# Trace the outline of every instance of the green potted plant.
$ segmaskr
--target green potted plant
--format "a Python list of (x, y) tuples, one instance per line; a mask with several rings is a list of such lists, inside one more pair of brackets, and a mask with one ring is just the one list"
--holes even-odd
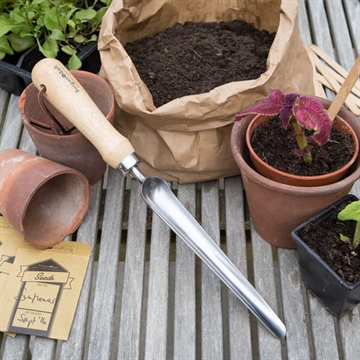
[(347, 195), (334, 204), (294, 229), (291, 235), (297, 244), (300, 268), (303, 283), (333, 315), (340, 317), (350, 310), (360, 302), (360, 200), (353, 195)]
[[(276, 246), (288, 248), (296, 248), (296, 243), (291, 236), (291, 231), (309, 218), (349, 193), (353, 185), (360, 178), (360, 159), (358, 155), (359, 148), (360, 126), (358, 118), (345, 108), (341, 108), (334, 123), (344, 124), (344, 126), (333, 125), (325, 115), (324, 109), (328, 109), (331, 103), (329, 100), (293, 94), (286, 96), (280, 92), (275, 92), (260, 104), (237, 115), (239, 120), (235, 122), (231, 136), (231, 145), (233, 156), (240, 169), (254, 226), (261, 237)], [(257, 170), (250, 153), (249, 137), (252, 130), (250, 123), (254, 117), (253, 113), (265, 114), (265, 121), (279, 113), (286, 124), (296, 120), (301, 126), (301, 132), (305, 130), (308, 140), (320, 141), (320, 145), (315, 145), (322, 151), (326, 142), (331, 145), (336, 144), (328, 134), (336, 128), (345, 128), (347, 132), (353, 133), (353, 153), (349, 162), (346, 166), (345, 173), (339, 176), (333, 181), (328, 180), (329, 174), (324, 175), (326, 182), (322, 184), (314, 181), (313, 176), (298, 176), (301, 184), (285, 177), (286, 181), (280, 181), (278, 177), (279, 173), (275, 171), (276, 177), (271, 179), (268, 174), (264, 175)], [(281, 163), (287, 154), (292, 156), (295, 162), (301, 162), (303, 156), (310, 153), (308, 145), (298, 149), (296, 145), (288, 149), (289, 154), (282, 152), (277, 153)], [(280, 129), (289, 131), (294, 142), (294, 133), (289, 125), (287, 129)], [(332, 156), (331, 146), (327, 153), (328, 158)], [(264, 115), (260, 115), (254, 118), (264, 119)], [(303, 181), (310, 181), (309, 187)], [(309, 128), (314, 130), (308, 134)], [(316, 121), (314, 115), (319, 115)]]
[[(19, 95), (24, 88), (31, 82), (31, 70), (37, 61), (45, 57), (57, 58), (72, 70), (80, 69), (98, 73), (100, 66), (100, 59), (97, 49), (97, 41), (103, 15), (107, 11), (110, 0), (97, 0), (93, 1), (81, 0), (36, 0), (32, 1), (14, 0), (1, 0), (0, 5), (1, 9), (0, 22), (0, 87), (9, 92)], [(91, 55), (91, 60), (87, 60)]]

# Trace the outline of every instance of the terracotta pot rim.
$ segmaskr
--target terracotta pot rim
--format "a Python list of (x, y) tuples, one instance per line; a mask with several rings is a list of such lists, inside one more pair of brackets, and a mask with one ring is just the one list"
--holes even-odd
[[(298, 193), (304, 196), (314, 196), (314, 187), (292, 186), (294, 185), (283, 184), (264, 177), (249, 166), (247, 162), (244, 160), (242, 155), (244, 151), (240, 149), (239, 142), (234, 139), (239, 139), (239, 132), (243, 127), (248, 125), (254, 116), (255, 115), (250, 115), (240, 121), (234, 123), (231, 139), (231, 148), (236, 161), (239, 165), (241, 172), (243, 172), (246, 168), (246, 173), (251, 179), (265, 187), (278, 191), (290, 194)], [(323, 194), (331, 193), (338, 189), (344, 188), (346, 186), (357, 181), (360, 177), (360, 164), (355, 171), (339, 181), (330, 185), (316, 186), (317, 192)], [(360, 158), (358, 157), (353, 164), (353, 166), (360, 162)]]
[[(19, 98), (19, 107), (21, 115), (22, 120), (29, 126), (34, 130), (34, 132), (42, 135), (44, 134), (50, 137), (56, 138), (63, 137), (70, 139), (78, 137), (83, 137), (83, 134), (78, 130), (74, 133), (67, 135), (62, 135), (45, 132), (40, 130), (35, 126), (34, 126), (29, 122), (27, 117), (25, 114), (25, 108), (26, 94), (36, 86), (32, 83), (30, 83), (21, 94)], [(92, 78), (102, 83), (101, 85), (107, 87), (110, 93), (112, 93), (112, 90), (108, 82), (103, 78), (96, 74), (82, 70), (73, 70), (69, 71), (76, 76)], [(110, 112), (105, 116), (109, 121), (114, 116), (115, 110), (115, 100), (112, 95), (111, 100)]]
[[(324, 184), (332, 178), (341, 177), (352, 165), (356, 160), (359, 154), (359, 141), (353, 128), (341, 117), (337, 116), (334, 121), (340, 122), (346, 126), (354, 141), (355, 145), (354, 153), (351, 159), (342, 167), (330, 173), (325, 174), (321, 175), (311, 176), (301, 176), (284, 172), (268, 164), (259, 157), (253, 149), (251, 145), (251, 141), (250, 134), (252, 128), (256, 121), (260, 118), (266, 118), (270, 120), (273, 117), (260, 114), (254, 116), (248, 125), (246, 132), (246, 143), (249, 151), (252, 157), (259, 163), (261, 167), (268, 169), (277, 176), (282, 178), (287, 179), (291, 182), (314, 182), (312, 183), (321, 182)], [(294, 185), (297, 186), (302, 186), (300, 185)], [(310, 185), (313, 186), (318, 186), (316, 185)]]

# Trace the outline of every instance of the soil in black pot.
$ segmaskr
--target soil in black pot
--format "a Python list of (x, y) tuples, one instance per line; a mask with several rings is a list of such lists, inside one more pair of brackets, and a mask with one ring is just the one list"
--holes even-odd
[(315, 221), (310, 223), (298, 232), (298, 236), (333, 269), (343, 280), (352, 285), (360, 281), (360, 248), (354, 249), (351, 244), (340, 241), (339, 233), (352, 238), (355, 231), (356, 222), (351, 220), (347, 221), (341, 221), (337, 219), (337, 215), (346, 205), (342, 204), (326, 221)]
[(293, 127), (289, 125), (286, 130), (282, 125), (280, 118), (277, 116), (272, 119), (259, 126), (255, 131), (251, 140), (251, 143), (256, 154), (265, 162), (271, 166), (281, 171), (292, 174), (302, 176), (313, 176), (322, 175), (336, 171), (347, 164), (354, 154), (354, 145), (352, 137), (348, 134), (342, 134), (334, 125), (332, 128), (329, 141), (325, 145), (321, 146), (311, 143), (313, 147), (311, 151), (312, 157), (312, 166), (306, 165), (302, 158), (292, 154), (292, 150), (299, 149), (294, 134)]
[(126, 44), (125, 49), (134, 63), (141, 78), (147, 86), (153, 97), (154, 104), (158, 107), (176, 98), (208, 92), (216, 87), (230, 82), (256, 79), (267, 70), (266, 63), (269, 51), (276, 33), (270, 34), (264, 30), (260, 31), (242, 20), (235, 20), (227, 22), (216, 22), (204, 23), (188, 22), (184, 24), (178, 24), (154, 35), (153, 37), (147, 37), (131, 43)]

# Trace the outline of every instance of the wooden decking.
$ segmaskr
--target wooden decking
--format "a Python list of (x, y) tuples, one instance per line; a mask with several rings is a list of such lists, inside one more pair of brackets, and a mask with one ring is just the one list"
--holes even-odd
[[(103, 181), (92, 187), (91, 206), (82, 225), (76, 233), (76, 240), (91, 244), (93, 250), (69, 340), (65, 342), (19, 335), (13, 338), (1, 334), (1, 359), (8, 360), (32, 359), (97, 359), (179, 359), (183, 360), (200, 359), (282, 359), (357, 360), (360, 355), (360, 306), (340, 319), (334, 318), (324, 308), (301, 284), (296, 251), (274, 248), (258, 236), (252, 227), (247, 210), (240, 176), (200, 184), (172, 185), (179, 199), (197, 218), (208, 233), (225, 251), (242, 273), (246, 275), (260, 293), (287, 325), (287, 338), (278, 341), (250, 314), (246, 308), (194, 254), (156, 215), (152, 215), (141, 198), (139, 183), (123, 178), (111, 168)], [(360, 51), (360, 8), (358, 0), (301, 0), (300, 26), (304, 42), (315, 44), (349, 71)], [(17, 148), (36, 154), (34, 145), (23, 127), (18, 108), (18, 97), (0, 91), (0, 112), (1, 128), (0, 149)], [(351, 191), (360, 197), (360, 180)], [(326, 92), (329, 98), (333, 97), (332, 92)]]

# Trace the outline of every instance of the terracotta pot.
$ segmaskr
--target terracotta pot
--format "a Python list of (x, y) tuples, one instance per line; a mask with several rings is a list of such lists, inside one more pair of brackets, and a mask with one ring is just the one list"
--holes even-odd
[[(94, 146), (76, 129), (67, 135), (56, 135), (49, 129), (45, 129), (33, 124), (34, 120), (39, 123), (43, 123), (47, 125), (51, 124), (51, 119), (41, 107), (38, 100), (38, 91), (34, 85), (30, 84), (22, 93), (19, 100), (19, 106), (22, 119), (40, 155), (45, 158), (59, 163), (77, 170), (86, 175), (91, 185), (97, 183), (104, 175), (106, 168), (106, 164)], [(114, 97), (111, 89), (109, 85), (104, 79), (97, 75), (86, 71), (71, 71), (79, 81), (102, 112), (112, 124), (113, 123), (114, 113)], [(72, 124), (64, 117), (44, 98), (44, 103), (54, 117), (66, 128), (71, 128)]]
[[(246, 143), (246, 130), (253, 116), (250, 116), (234, 124), (231, 136), (231, 147), (233, 156), (240, 169), (254, 228), (262, 238), (276, 246), (287, 248), (296, 248), (296, 244), (291, 235), (292, 230), (311, 217), (349, 193), (353, 185), (360, 177), (360, 157), (358, 156), (344, 178), (333, 184), (323, 186), (309, 187), (294, 186), (280, 183), (269, 179), (255, 171), (250, 160), (249, 153)], [(357, 117), (343, 107), (338, 114), (354, 129), (358, 139), (360, 138), (360, 123)], [(331, 102), (321, 98), (324, 107), (328, 108)]]
[(90, 186), (86, 177), (80, 172), (43, 158), (15, 149), (8, 149), (0, 152), (0, 169), (1, 173), (0, 190), (0, 212), (12, 225), (26, 241), (38, 248), (43, 249), (51, 247), (60, 242), (69, 234), (73, 233), (80, 225), (89, 205), (90, 197)]
[(289, 185), (300, 186), (319, 186), (331, 184), (336, 182), (343, 178), (350, 167), (355, 161), (359, 153), (359, 143), (356, 134), (349, 124), (338, 116), (334, 121), (334, 126), (341, 132), (352, 136), (355, 146), (355, 150), (353, 155), (349, 162), (346, 165), (334, 172), (318, 176), (300, 176), (287, 173), (279, 170), (269, 165), (265, 162), (256, 154), (251, 145), (251, 139), (256, 129), (261, 125), (270, 119), (268, 116), (258, 115), (252, 119), (247, 128), (246, 137), (246, 143), (249, 150), (251, 161), (255, 168), (264, 176), (272, 180)]

